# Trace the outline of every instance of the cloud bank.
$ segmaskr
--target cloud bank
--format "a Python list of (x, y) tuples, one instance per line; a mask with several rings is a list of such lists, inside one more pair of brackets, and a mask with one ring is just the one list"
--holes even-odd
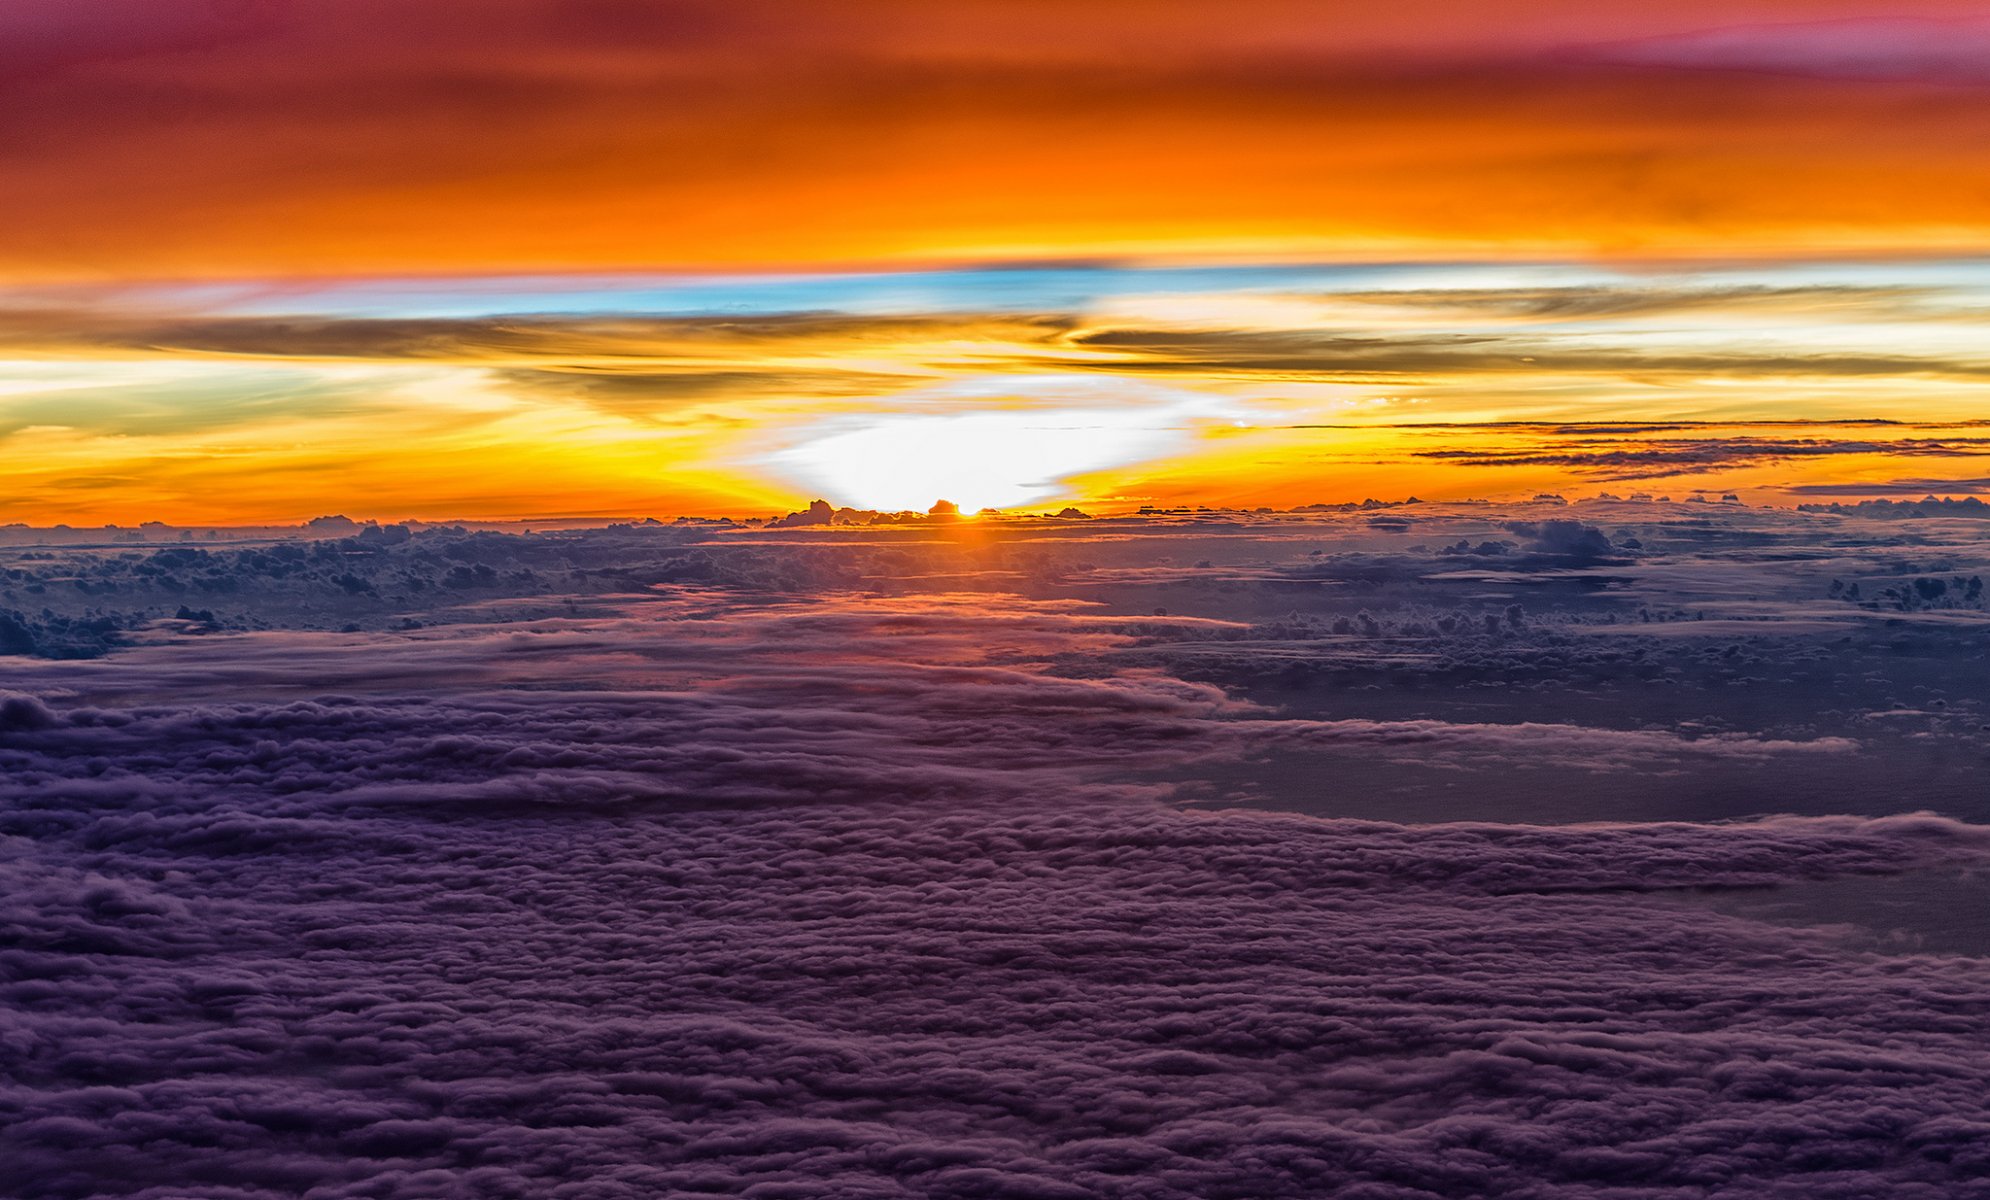
[[(1972, 1178), (1989, 1063), (1973, 1016), (1985, 969), (1973, 960), (1872, 960), (1819, 940), (1642, 899), (1649, 891), (1887, 871), (1981, 852), (1981, 831), (1933, 818), (1791, 820), (1729, 827), (1427, 827), (1171, 812), (1005, 763), (1013, 750), (878, 763), (865, 740), (918, 742), (919, 729), (838, 731), (833, 711), (711, 717), (644, 693), (65, 710), (14, 696), (5, 705), (5, 1128), (16, 1194), (29, 1197), (548, 1195), (1154, 1196), (1367, 1194), (1712, 1195), (1941, 1194)], [(1060, 741), (1038, 757), (1069, 770), (1090, 752)]]
[(9, 653), (0, 701), (0, 1159), (23, 1200), (477, 1197), (1571, 1197), (1967, 1196), (1985, 1180), (1987, 959), (1723, 912), (1704, 897), (1982, 869), (1990, 838), (1970, 787), (1987, 717), (1978, 523), (1679, 503), (1545, 500), (1526, 506), (1369, 505), (1306, 513), (1177, 512), (1122, 519), (775, 525), (642, 525), (523, 533), (322, 523), (236, 543), (0, 546), (0, 585), (37, 639), (68, 618), (119, 616), (93, 659)]

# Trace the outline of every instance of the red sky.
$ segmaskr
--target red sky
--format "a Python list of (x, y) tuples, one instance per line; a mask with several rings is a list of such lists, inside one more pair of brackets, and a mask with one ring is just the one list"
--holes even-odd
[(1411, 0), (1395, 3), (911, 0), (663, 0), (11, 0), (0, 17), (0, 271), (16, 279), (705, 265), (744, 267), (929, 259), (1155, 253), (1359, 255), (1794, 252), (1976, 246), (1990, 225), (1990, 29), (1964, 3), (1693, 2), (1640, 6), (1554, 0)]
[[(1254, 0), (9, 0), (0, 4), (0, 521), (293, 520), (320, 512), (438, 516), (781, 511), (809, 499), (922, 507), (939, 486), (966, 503), (1292, 502), (1584, 487), (1741, 490), (1980, 477), (1986, 268), (1971, 259), (1990, 244), (1990, 18), (1977, 3), (1852, 0), (1404, 0), (1363, 4)], [(1056, 269), (983, 277), (961, 263), (1319, 266), (1377, 261), (1367, 281), (1140, 277), (1067, 294)], [(1511, 422), (1710, 421), (1724, 431), (1629, 449), (1537, 439)], [(1723, 423), (1872, 417), (1941, 425), (1867, 447), (1856, 427), (1801, 436)], [(1501, 455), (1465, 457), (1387, 425), (1484, 422)], [(707, 308), (689, 270), (768, 295)], [(559, 301), (572, 289), (602, 289), (600, 307)]]

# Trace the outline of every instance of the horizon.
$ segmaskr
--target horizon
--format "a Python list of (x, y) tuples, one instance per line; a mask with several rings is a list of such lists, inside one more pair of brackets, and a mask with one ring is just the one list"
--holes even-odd
[[(136, 526), (111, 523), (92, 525), (9, 523), (0, 528), (34, 533), (64, 531), (82, 533), (111, 530), (132, 534), (161, 529), (170, 531), (299, 530), (403, 526), (412, 528), (483, 527), (546, 525), (568, 528), (604, 528), (619, 524), (705, 523), (810, 528), (837, 525), (943, 523), (988, 520), (1110, 520), (1203, 513), (1230, 516), (1296, 516), (1335, 511), (1361, 511), (1409, 506), (1503, 508), (1540, 506), (1572, 508), (1590, 504), (1709, 504), (1792, 512), (1824, 512), (1868, 506), (1936, 504), (1969, 507), (1985, 505), (1990, 481), (1971, 491), (1869, 491), (1857, 484), (1854, 491), (1820, 490), (1814, 499), (1785, 504), (1750, 504), (1738, 495), (1699, 488), (1681, 495), (1619, 494), (1506, 496), (1461, 497), (1429, 502), (1413, 495), (1389, 500), (1370, 496), (1354, 501), (1301, 503), (1290, 507), (1186, 505), (1084, 509), (1064, 505), (1058, 510), (991, 509), (966, 510), (939, 496), (932, 506), (887, 510), (831, 505), (822, 498), (785, 513), (647, 513), (553, 514), (517, 517), (394, 517), (327, 513), (289, 522), (229, 525), (148, 520)], [(790, 521), (807, 515), (816, 504), (828, 505), (834, 517), (820, 521)]]

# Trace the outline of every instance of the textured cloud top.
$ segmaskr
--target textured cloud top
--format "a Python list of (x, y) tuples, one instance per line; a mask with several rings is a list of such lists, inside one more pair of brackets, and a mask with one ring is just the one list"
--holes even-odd
[(591, 1197), (1962, 1196), (1989, 1180), (1984, 948), (1937, 911), (1827, 910), (1823, 897), (1949, 888), (1948, 918), (1981, 901), (1969, 880), (1990, 845), (1974, 775), (1983, 753), (1982, 522), (1963, 516), (1622, 503), (978, 522), (805, 513), (783, 527), (643, 526), (527, 534), (319, 523), (309, 534), (131, 548), (45, 543), (3, 549), (10, 644), (0, 698), (0, 1131), (12, 1194), (26, 1198)]

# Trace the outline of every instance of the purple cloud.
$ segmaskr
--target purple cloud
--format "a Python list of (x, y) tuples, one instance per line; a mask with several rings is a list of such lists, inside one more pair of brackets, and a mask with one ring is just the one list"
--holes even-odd
[[(389, 682), (454, 661), (457, 683), (341, 696), (55, 702), (10, 696), (0, 750), (2, 1140), (19, 1195), (37, 1197), (538, 1195), (1195, 1196), (1654, 1194), (1724, 1181), (1738, 1195), (1941, 1189), (1973, 1176), (1972, 1135), (1990, 1065), (1970, 1000), (1982, 969), (1960, 960), (1872, 960), (1829, 941), (1644, 898), (1652, 891), (1888, 872), (1980, 856), (1984, 832), (1935, 817), (1787, 819), (1731, 826), (1408, 826), (1160, 808), (1165, 785), (1129, 783), (1126, 771), (1287, 741), (1472, 760), (1825, 750), (1645, 731), (1272, 719), (1209, 688), (1150, 673), (1077, 680), (986, 662), (931, 666), (868, 656), (905, 633), (963, 651), (945, 607), (817, 607), (681, 632), (668, 623), (620, 621), (382, 642), (362, 657)], [(208, 688), (241, 696), (317, 678), (340, 639), (287, 635), (202, 641)], [(183, 655), (141, 647), (114, 663), (45, 665), (78, 688), (170, 688)], [(1078, 611), (987, 613), (1048, 647), (1115, 639)], [(500, 675), (526, 688), (464, 687)]]
[[(1425, 549), (1313, 555), (1322, 525), (1262, 538), (1288, 557), (1239, 569), (1142, 570), (1159, 546), (1126, 527), (1082, 544), (1099, 562), (1034, 598), (997, 590), (893, 594), (897, 576), (842, 589), (822, 547), (793, 546), (634, 595), (545, 597), (515, 572), (563, 553), (631, 593), (675, 546), (565, 539), (458, 546), (512, 584), (400, 632), (214, 631), (136, 624), (129, 646), (88, 662), (11, 658), (0, 702), (0, 1165), (23, 1200), (728, 1196), (1260, 1198), (1969, 1196), (1990, 1176), (1984, 960), (1868, 951), (1828, 929), (1778, 927), (1682, 901), (1703, 891), (1981, 867), (1990, 830), (1932, 814), (1537, 825), (1458, 821), (1428, 825), (1188, 808), (1275, 758), (1326, 797), (1380, 771), (1440, 768), (1465, 791), (1515, 777), (1597, 793), (1681, 771), (1680, 795), (1746, 770), (1844, 785), (1856, 766), (1922, 802), (1864, 716), (1856, 742), (1775, 704), (1810, 665), (1866, 701), (1873, 662), (1911, 662), (1916, 723), (1977, 720), (1928, 685), (1972, 644), (1959, 631), (1917, 658), (1906, 611), (1858, 619), (1886, 629), (1883, 661), (1831, 640), (1785, 646), (1734, 632), (1750, 614), (1864, 610), (1823, 591), (1832, 574), (1958, 572), (1972, 545), (1892, 532), (1859, 549), (1848, 518), (1800, 555), (1773, 540), (1820, 517), (1623, 503), (1580, 513), (1419, 509), (1413, 538), (1529, 538), (1512, 557), (1595, 552), (1638, 521), (1630, 590), (1589, 598), (1566, 563), (1431, 602), (1442, 557)], [(1604, 612), (1691, 593), (1716, 619), (1671, 618), (1602, 625)], [(1280, 708), (1263, 685), (1294, 661), (1348, 670)], [(1197, 602), (1199, 615), (1158, 615), (1113, 589), (1159, 589)], [(1732, 693), (1773, 717), (1745, 728), (1700, 715)], [(1601, 683), (1620, 670), (1642, 688), (1628, 714)], [(980, 585), (1012, 587), (1021, 571), (991, 555)], [(243, 587), (298, 581), (276, 558)], [(420, 536), (379, 554), (390, 565), (429, 551)], [(1234, 553), (1219, 529), (1181, 557)], [(1482, 679), (1501, 690), (1433, 690), (1424, 681)], [(907, 554), (904, 575), (964, 579)], [(1197, 674), (1213, 663), (1245, 682), (1230, 690)]]

